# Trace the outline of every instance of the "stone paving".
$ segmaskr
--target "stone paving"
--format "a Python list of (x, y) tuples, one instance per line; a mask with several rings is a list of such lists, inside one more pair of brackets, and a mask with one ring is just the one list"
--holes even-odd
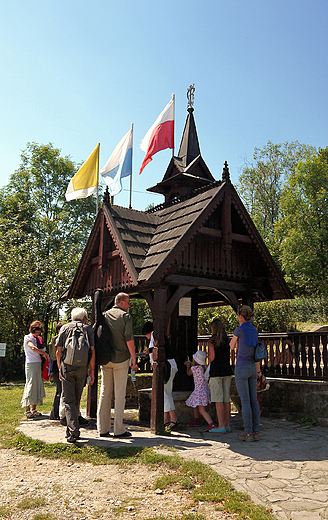
[[(201, 428), (190, 428), (182, 427), (170, 436), (155, 436), (148, 429), (131, 420), (129, 428), (133, 435), (128, 439), (100, 438), (95, 429), (81, 429), (81, 438), (80, 443), (110, 447), (118, 447), (123, 445), (160, 447), (164, 446), (175, 447), (183, 457), (196, 459), (209, 465), (221, 475), (227, 477), (238, 491), (246, 492), (254, 501), (271, 509), (277, 518), (291, 520), (319, 520), (328, 519), (328, 457), (327, 428), (316, 426), (302, 426), (292, 422), (261, 417), (261, 437), (260, 442), (245, 443), (239, 440), (237, 435), (241, 430), (241, 420), (237, 413), (231, 420), (232, 432), (228, 434), (203, 433)], [(39, 420), (22, 421), (19, 429), (28, 436), (48, 442), (65, 442), (65, 429), (57, 422), (51, 421), (45, 415)]]

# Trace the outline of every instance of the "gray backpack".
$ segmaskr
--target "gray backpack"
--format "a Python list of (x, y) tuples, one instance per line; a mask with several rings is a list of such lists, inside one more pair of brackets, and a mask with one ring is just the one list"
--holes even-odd
[(63, 350), (62, 355), (62, 361), (67, 364), (74, 366), (87, 366), (89, 361), (89, 356), (90, 346), (88, 337), (87, 332), (88, 326), (83, 324), (82, 322), (77, 321), (68, 328), (66, 332), (67, 336)]

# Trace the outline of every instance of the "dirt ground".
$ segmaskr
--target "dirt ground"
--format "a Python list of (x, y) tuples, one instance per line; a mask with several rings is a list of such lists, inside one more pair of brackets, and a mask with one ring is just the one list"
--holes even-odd
[(18, 453), (14, 450), (0, 449), (0, 477), (1, 485), (0, 518), (6, 517), (6, 512), (11, 520), (20, 520), (31, 519), (35, 520), (70, 519), (74, 520), (127, 518), (146, 519), (155, 518), (182, 519), (191, 514), (203, 514), (206, 519), (217, 520), (232, 519), (233, 517), (223, 512), (215, 511), (215, 505), (202, 503), (194, 504), (191, 499), (189, 491), (171, 489), (163, 491), (154, 489), (154, 482), (162, 473), (161, 469), (152, 470), (142, 465), (134, 465), (126, 467), (119, 467), (114, 465), (94, 466), (89, 463), (74, 463), (62, 460), (48, 460)]

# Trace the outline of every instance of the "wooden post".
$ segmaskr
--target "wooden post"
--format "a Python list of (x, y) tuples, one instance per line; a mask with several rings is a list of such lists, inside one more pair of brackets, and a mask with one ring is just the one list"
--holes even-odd
[[(88, 385), (87, 392), (87, 417), (94, 419), (96, 419), (97, 415), (97, 405), (98, 383), (98, 366), (96, 363), (94, 378), (94, 382), (92, 386)], [(94, 294), (92, 297), (92, 308), (91, 321), (91, 325), (94, 325), (96, 312), (95, 307)]]
[(154, 294), (154, 306), (153, 310), (154, 330), (154, 336), (157, 346), (153, 350), (153, 370), (152, 391), (151, 414), (150, 425), (151, 431), (157, 434), (161, 433), (164, 428), (164, 360), (165, 356), (164, 343), (164, 337), (166, 330), (166, 316), (167, 294), (167, 287), (160, 287), (155, 289)]

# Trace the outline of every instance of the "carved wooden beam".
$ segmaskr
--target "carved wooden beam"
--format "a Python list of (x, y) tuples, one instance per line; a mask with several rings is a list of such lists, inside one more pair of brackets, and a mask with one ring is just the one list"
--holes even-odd
[(172, 284), (188, 286), (193, 288), (200, 287), (219, 290), (225, 290), (237, 292), (245, 292), (248, 286), (246, 283), (232, 282), (227, 281), (223, 280), (217, 280), (206, 278), (196, 277), (174, 274), (167, 276), (165, 280)]

